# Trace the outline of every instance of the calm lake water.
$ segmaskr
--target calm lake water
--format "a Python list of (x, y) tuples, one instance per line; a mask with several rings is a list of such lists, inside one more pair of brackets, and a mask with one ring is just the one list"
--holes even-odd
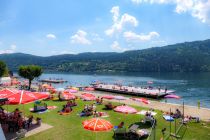
[(177, 95), (181, 96), (182, 98), (178, 100), (176, 99), (167, 99), (167, 102), (174, 103), (180, 103), (185, 102), (185, 104), (197, 106), (197, 103), (199, 99), (202, 107), (205, 107), (210, 108), (210, 73), (166, 73), (162, 74), (158, 73), (141, 73), (135, 74), (137, 73), (127, 74), (105, 74), (107, 75), (99, 74), (82, 74), (52, 73), (44, 73), (40, 78), (40, 79), (51, 78), (61, 78), (68, 81), (67, 83), (61, 84), (57, 84), (53, 85), (57, 88), (60, 87), (65, 87), (70, 85), (77, 86), (85, 86), (96, 80), (107, 83), (121, 83), (124, 85), (128, 85), (139, 86), (148, 85), (146, 81), (154, 81), (153, 86), (156, 87), (160, 86), (164, 88), (165, 86), (169, 89), (175, 90)]

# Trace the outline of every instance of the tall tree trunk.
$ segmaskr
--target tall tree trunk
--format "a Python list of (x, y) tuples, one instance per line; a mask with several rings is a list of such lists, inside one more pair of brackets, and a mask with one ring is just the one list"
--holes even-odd
[(29, 83), (28, 90), (32, 89), (31, 88), (31, 81), (33, 80), (29, 79)]

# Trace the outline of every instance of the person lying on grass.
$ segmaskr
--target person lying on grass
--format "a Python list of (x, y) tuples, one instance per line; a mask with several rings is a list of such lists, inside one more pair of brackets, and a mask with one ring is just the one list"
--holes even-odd
[(106, 107), (104, 108), (111, 110), (115, 108), (117, 106), (112, 105), (112, 103), (110, 102), (104, 106)]
[(69, 106), (63, 105), (63, 107), (61, 111), (58, 111), (58, 113), (70, 113), (72, 110), (73, 109)]

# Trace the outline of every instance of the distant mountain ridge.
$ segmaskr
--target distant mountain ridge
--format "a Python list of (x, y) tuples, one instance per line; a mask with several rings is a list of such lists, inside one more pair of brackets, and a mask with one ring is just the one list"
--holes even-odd
[(210, 72), (210, 39), (202, 41), (187, 42), (175, 44), (162, 47), (156, 47), (142, 50), (138, 50), (128, 51), (122, 53), (108, 52), (85, 53), (77, 54), (68, 54), (52, 56), (44, 57), (27, 54), (20, 53), (8, 54), (0, 54), (0, 59), (6, 62), (10, 70), (16, 71), (20, 65), (27, 65), (31, 64), (40, 65), (44, 68), (45, 71), (74, 72)]

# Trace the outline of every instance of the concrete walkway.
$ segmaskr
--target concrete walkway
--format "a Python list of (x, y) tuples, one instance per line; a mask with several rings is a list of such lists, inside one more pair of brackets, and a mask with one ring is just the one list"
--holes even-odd
[[(49, 129), (53, 127), (53, 126), (43, 123), (39, 126), (37, 125), (33, 125), (28, 129), (27, 130), (27, 134), (26, 132), (25, 137), (28, 137), (34, 135), (38, 133)], [(6, 140), (13, 140), (17, 139), (17, 137), (16, 132), (7, 132), (5, 136), (6, 138)]]

